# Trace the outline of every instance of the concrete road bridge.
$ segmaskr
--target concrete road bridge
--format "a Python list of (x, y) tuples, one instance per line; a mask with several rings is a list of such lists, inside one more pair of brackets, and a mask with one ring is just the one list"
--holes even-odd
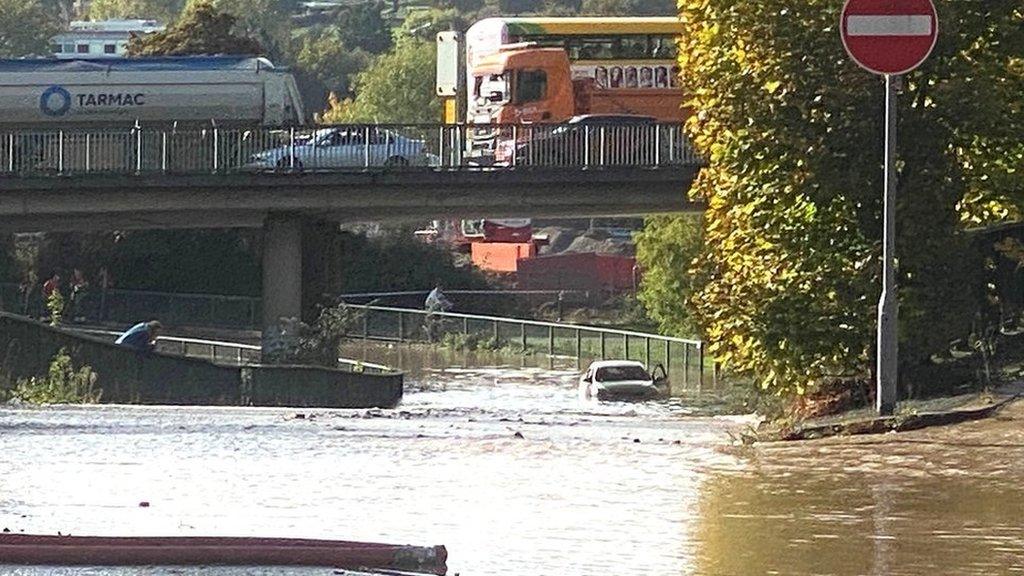
[(0, 132), (0, 229), (16, 232), (129, 229), (250, 227), (264, 229), (264, 325), (283, 317), (298, 316), (301, 309), (301, 224), (305, 220), (358, 221), (423, 220), (442, 218), (561, 217), (631, 216), (701, 210), (686, 195), (702, 164), (677, 124), (530, 125), (526, 126), (354, 125), (293, 128), (142, 127), (113, 129), (23, 130)]

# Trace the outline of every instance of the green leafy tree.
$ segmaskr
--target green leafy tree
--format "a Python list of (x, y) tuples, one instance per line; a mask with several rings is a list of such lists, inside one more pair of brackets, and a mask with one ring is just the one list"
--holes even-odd
[[(647, 271), (647, 293), (674, 294), (677, 301), (687, 301), (685, 273), (692, 276), (693, 295), (687, 300), (714, 353), (727, 369), (754, 377), (761, 386), (782, 393), (799, 393), (833, 378), (864, 378), (869, 372), (880, 273), (882, 82), (850, 62), (838, 39), (839, 3), (828, 0), (744, 2), (737, 0), (682, 0), (680, 8), (683, 23), (680, 62), (694, 115), (686, 125), (696, 146), (710, 161), (694, 185), (693, 195), (707, 201), (704, 247), (691, 270)], [(978, 280), (968, 267), (969, 252), (957, 225), (974, 186), (986, 187), (975, 167), (997, 161), (1007, 134), (1021, 132), (1024, 115), (1016, 112), (1024, 85), (1016, 65), (1021, 53), (1022, 15), (1019, 2), (998, 0), (984, 3), (947, 3), (940, 5), (940, 37), (935, 53), (921, 69), (907, 76), (901, 103), (900, 133), (915, 136), (901, 140), (897, 248), (900, 256), (902, 368), (913, 367), (968, 332)], [(641, 249), (655, 252), (677, 242), (669, 230), (672, 220), (657, 220), (641, 238)], [(1019, 169), (1012, 181), (1020, 188)]]
[(336, 18), (335, 27), (343, 43), (351, 48), (360, 49), (373, 54), (380, 54), (390, 50), (392, 43), (391, 28), (381, 15), (385, 5), (381, 2), (370, 1), (352, 4), (340, 10)]
[(236, 20), (235, 16), (217, 9), (209, 2), (205, 0), (189, 5), (178, 21), (163, 32), (132, 38), (128, 46), (128, 54), (134, 56), (225, 54), (258, 55), (265, 52), (259, 42), (249, 37), (237, 35), (234, 31)]
[(700, 215), (688, 215), (677, 217), (659, 217), (648, 220), (644, 229), (635, 238), (637, 246), (637, 261), (643, 271), (642, 289), (637, 296), (650, 318), (657, 322), (662, 333), (683, 337), (692, 337), (699, 332), (693, 321), (687, 301), (694, 293), (694, 277), (686, 272), (702, 249), (702, 233)]
[(182, 9), (184, 4), (183, 0), (93, 0), (89, 6), (89, 17), (94, 20), (119, 19), (154, 19), (165, 24), (176, 20)]
[(307, 35), (303, 40), (296, 58), (297, 65), (321, 83), (323, 90), (320, 105), (327, 100), (327, 92), (346, 97), (351, 92), (352, 76), (368, 67), (372, 56), (360, 49), (349, 49), (335, 30), (328, 30), (317, 34)]
[(59, 31), (59, 21), (56, 15), (45, 8), (39, 0), (0, 0), (0, 57), (6, 58), (43, 55), (49, 53), (50, 38)]
[(436, 122), (440, 115), (440, 104), (435, 95), (435, 60), (436, 48), (433, 42), (406, 36), (400, 36), (391, 52), (377, 57), (369, 68), (355, 77), (355, 100), (340, 100), (333, 97), (327, 110), (320, 119), (327, 123), (361, 122), (402, 123)]
[(624, 16), (670, 16), (675, 15), (676, 11), (675, 3), (671, 0), (583, 0), (579, 13), (589, 15)]
[[(236, 19), (231, 31), (238, 36), (255, 40), (263, 49), (262, 53), (275, 62), (290, 62), (294, 53), (293, 38), (293, 28), (290, 16), (297, 10), (298, 0), (213, 0), (216, 9), (231, 15)], [(203, 2), (208, 0), (197, 0)]]

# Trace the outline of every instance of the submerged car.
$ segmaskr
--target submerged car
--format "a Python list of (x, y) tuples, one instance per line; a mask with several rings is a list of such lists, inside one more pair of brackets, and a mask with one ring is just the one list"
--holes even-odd
[(579, 392), (581, 397), (585, 399), (610, 400), (646, 400), (665, 396), (667, 380), (663, 367), (657, 366), (653, 372), (649, 372), (641, 362), (622, 360), (604, 360), (593, 362), (579, 379)]
[(376, 127), (351, 126), (319, 129), (307, 137), (297, 138), (294, 145), (287, 144), (251, 155), (244, 168), (259, 170), (264, 169), (292, 170), (373, 167), (395, 167), (415, 165), (424, 166), (435, 165), (438, 158), (426, 152), (424, 141), (407, 137), (392, 130)]

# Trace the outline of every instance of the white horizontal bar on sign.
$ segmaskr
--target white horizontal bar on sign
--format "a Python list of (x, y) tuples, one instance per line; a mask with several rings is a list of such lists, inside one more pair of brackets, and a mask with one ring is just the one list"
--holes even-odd
[(847, 20), (847, 36), (930, 36), (932, 32), (932, 17), (928, 15), (848, 15)]

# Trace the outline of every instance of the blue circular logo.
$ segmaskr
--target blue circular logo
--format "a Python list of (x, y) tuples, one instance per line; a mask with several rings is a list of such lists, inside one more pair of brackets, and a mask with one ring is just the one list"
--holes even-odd
[(60, 86), (51, 86), (43, 92), (40, 98), (40, 108), (43, 113), (49, 116), (54, 117), (61, 116), (67, 113), (71, 106), (71, 95), (67, 90)]

